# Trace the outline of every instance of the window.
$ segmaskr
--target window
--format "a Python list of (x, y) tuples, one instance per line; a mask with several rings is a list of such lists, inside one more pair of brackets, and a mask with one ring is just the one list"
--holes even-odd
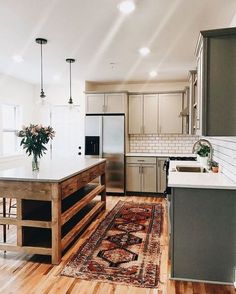
[(20, 106), (14, 105), (10, 105), (2, 104), (4, 105), (0, 105), (0, 143), (1, 141), (0, 148), (0, 154), (1, 156), (10, 155), (14, 155), (20, 152), (19, 143), (19, 139), (16, 135), (16, 133), (19, 129), (21, 124), (21, 110)]

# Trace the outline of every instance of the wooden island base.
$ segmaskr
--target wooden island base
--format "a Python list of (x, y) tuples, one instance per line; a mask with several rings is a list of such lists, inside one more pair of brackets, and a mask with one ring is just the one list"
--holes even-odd
[[(99, 213), (106, 208), (105, 161), (100, 160), (97, 164), (90, 167), (69, 177), (65, 180), (56, 182), (54, 181), (24, 181), (12, 179), (8, 180), (0, 179), (0, 197), (5, 198), (12, 198), (16, 199), (16, 217), (0, 217), (0, 224), (7, 225), (13, 225), (17, 227), (17, 240), (16, 244), (0, 243), (0, 250), (11, 251), (16, 251), (29, 254), (51, 255), (52, 264), (56, 264), (60, 263), (62, 254), (67, 248), (91, 221)], [(96, 177), (100, 177), (100, 183), (96, 185), (91, 183)], [(99, 195), (101, 196), (101, 201), (95, 201), (94, 198)]]

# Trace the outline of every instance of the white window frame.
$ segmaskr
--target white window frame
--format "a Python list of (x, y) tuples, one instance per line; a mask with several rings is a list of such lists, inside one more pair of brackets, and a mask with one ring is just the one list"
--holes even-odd
[[(21, 155), (22, 153), (20, 149), (18, 144), (19, 140), (17, 136), (15, 136), (15, 152), (10, 154), (3, 154), (3, 134), (6, 133), (15, 133), (18, 131), (19, 131), (22, 120), (22, 107), (19, 105), (3, 103), (1, 104), (0, 105), (0, 157), (1, 159), (14, 157), (18, 155)], [(6, 106), (14, 107), (14, 128), (3, 128), (3, 119), (2, 121), (3, 107)]]

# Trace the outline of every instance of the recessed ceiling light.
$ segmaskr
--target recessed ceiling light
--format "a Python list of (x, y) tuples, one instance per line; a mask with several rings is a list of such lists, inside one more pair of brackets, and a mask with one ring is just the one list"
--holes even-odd
[(149, 54), (150, 53), (150, 49), (147, 47), (143, 47), (139, 49), (139, 53), (143, 56), (145, 56)]
[(122, 1), (118, 6), (118, 8), (120, 11), (121, 12), (125, 14), (128, 14), (134, 11), (135, 9), (135, 5), (133, 1), (129, 0), (124, 0), (126, 1)]
[(157, 76), (157, 72), (154, 70), (149, 73), (150, 77), (156, 77)]
[(15, 55), (13, 56), (12, 57), (13, 61), (17, 63), (19, 63), (23, 62), (24, 59), (23, 58), (21, 55)]

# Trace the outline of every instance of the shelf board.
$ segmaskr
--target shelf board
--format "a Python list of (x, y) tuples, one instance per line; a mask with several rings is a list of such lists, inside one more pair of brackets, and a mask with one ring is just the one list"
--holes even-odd
[(63, 225), (79, 212), (82, 209), (88, 204), (92, 201), (91, 200), (101, 193), (103, 190), (104, 192), (105, 186), (103, 185), (98, 185), (81, 200), (76, 203), (64, 212), (61, 217), (61, 225)]
[(45, 228), (51, 228), (51, 222), (46, 221), (30, 220), (19, 220), (11, 218), (6, 218), (0, 217), (0, 224), (6, 224), (18, 226), (32, 227)]
[(19, 252), (22, 253), (33, 254), (50, 255), (52, 254), (52, 249), (50, 248), (39, 247), (25, 246), (20, 246), (9, 244), (5, 243), (7, 244), (0, 244), (0, 250), (11, 251)]
[(62, 251), (66, 249), (70, 244), (80, 233), (91, 221), (105, 206), (105, 202), (104, 201), (100, 201), (102, 202), (98, 202), (82, 219), (63, 237), (61, 242), (62, 246)]

